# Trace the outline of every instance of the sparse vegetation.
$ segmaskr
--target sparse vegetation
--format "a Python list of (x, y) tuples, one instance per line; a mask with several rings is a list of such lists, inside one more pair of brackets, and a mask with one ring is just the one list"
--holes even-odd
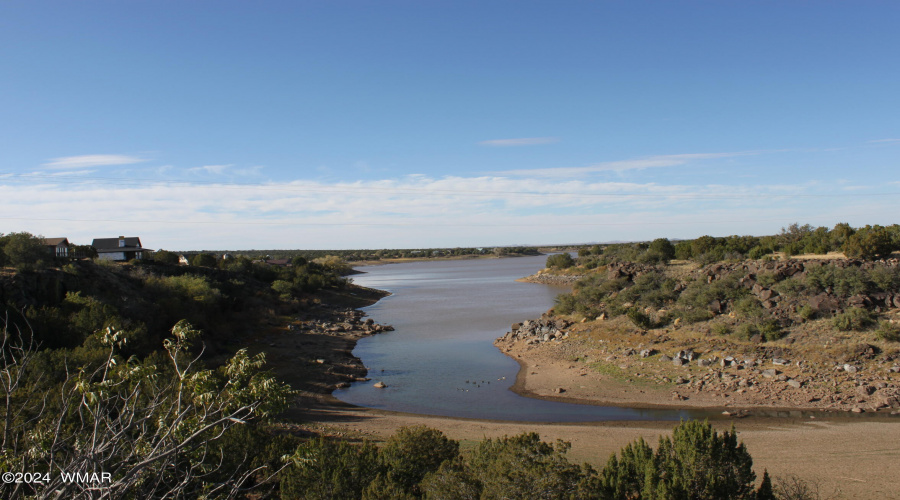
[(861, 331), (867, 329), (875, 324), (875, 316), (870, 312), (862, 308), (853, 307), (834, 317), (832, 321), (834, 328), (840, 331)]
[(884, 341), (893, 342), (900, 342), (900, 326), (897, 325), (888, 321), (880, 321), (878, 328), (875, 332), (877, 338)]

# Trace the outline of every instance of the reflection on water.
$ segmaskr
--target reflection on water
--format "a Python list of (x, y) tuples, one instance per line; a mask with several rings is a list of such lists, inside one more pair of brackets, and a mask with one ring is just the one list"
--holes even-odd
[[(492, 341), (506, 332), (512, 323), (538, 317), (552, 306), (555, 296), (568, 289), (537, 284), (516, 282), (515, 279), (532, 274), (543, 267), (546, 256), (517, 258), (420, 262), (361, 267), (366, 274), (354, 275), (354, 281), (360, 285), (389, 291), (394, 293), (365, 310), (376, 322), (394, 325), (396, 331), (360, 340), (354, 352), (368, 368), (372, 382), (357, 383), (333, 393), (338, 399), (356, 405), (404, 412), (485, 419), (554, 422), (621, 420), (678, 420), (684, 418), (710, 418), (721, 415), (719, 411), (699, 410), (650, 410), (562, 403), (522, 397), (509, 390), (517, 374), (518, 364), (493, 346)], [(823, 413), (779, 410), (753, 410), (751, 415), (794, 418), (809, 418)], [(378, 389), (371, 386), (378, 380), (384, 381), (388, 388)]]
[[(404, 412), (489, 419), (556, 422), (651, 419), (677, 419), (709, 415), (708, 411), (646, 410), (561, 403), (521, 397), (508, 390), (515, 379), (519, 364), (492, 346), (493, 340), (507, 331), (512, 323), (536, 317), (552, 306), (554, 297), (567, 289), (513, 281), (543, 268), (546, 256), (535, 257), (406, 263), (358, 268), (367, 274), (354, 275), (354, 281), (363, 286), (387, 290), (394, 293), (365, 310), (376, 322), (394, 325), (396, 331), (360, 340), (354, 352), (368, 368), (372, 382), (354, 384), (349, 388), (335, 391), (335, 397), (350, 404)], [(384, 381), (388, 388), (378, 390), (371, 385), (378, 380)]]

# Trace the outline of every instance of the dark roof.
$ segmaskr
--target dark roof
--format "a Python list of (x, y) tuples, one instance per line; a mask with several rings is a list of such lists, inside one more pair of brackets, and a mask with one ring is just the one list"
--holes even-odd
[(57, 246), (63, 243), (65, 243), (67, 246), (69, 243), (66, 237), (60, 238), (43, 238), (44, 245), (51, 246)]
[(100, 238), (94, 239), (91, 245), (93, 247), (99, 252), (104, 250), (108, 252), (113, 251), (121, 251), (128, 250), (132, 251), (137, 250), (142, 250), (141, 243), (139, 237), (125, 237), (125, 247), (120, 247), (119, 242), (120, 238)]

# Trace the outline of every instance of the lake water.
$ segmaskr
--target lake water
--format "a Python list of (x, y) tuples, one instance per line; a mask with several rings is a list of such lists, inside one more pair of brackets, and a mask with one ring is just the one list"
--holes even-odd
[[(519, 365), (492, 345), (493, 340), (508, 331), (512, 323), (538, 317), (552, 306), (555, 296), (568, 289), (514, 281), (542, 269), (547, 256), (517, 258), (419, 262), (360, 267), (365, 274), (354, 275), (352, 280), (359, 285), (390, 291), (392, 295), (365, 309), (369, 317), (380, 323), (393, 325), (396, 331), (361, 339), (354, 351), (369, 370), (370, 382), (353, 383), (350, 388), (334, 391), (334, 397), (355, 405), (396, 411), (447, 416), (520, 421), (563, 422), (615, 420), (673, 420), (709, 416), (710, 412), (679, 410), (647, 410), (562, 403), (522, 397), (508, 390), (515, 380)], [(380, 390), (371, 386), (381, 379), (388, 387)]]

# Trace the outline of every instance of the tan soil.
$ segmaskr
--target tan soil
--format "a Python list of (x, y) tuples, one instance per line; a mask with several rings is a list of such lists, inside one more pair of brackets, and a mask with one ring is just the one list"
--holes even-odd
[[(754, 460), (754, 469), (760, 477), (765, 468), (774, 477), (793, 475), (819, 486), (824, 498), (840, 492), (842, 498), (870, 498), (899, 499), (900, 495), (896, 487), (896, 468), (900, 460), (900, 423), (873, 419), (849, 419), (805, 420), (782, 418), (746, 418), (735, 420), (719, 420), (711, 422), (717, 429), (726, 430), (733, 424)], [(463, 450), (469, 449), (481, 439), (536, 431), (546, 441), (564, 440), (573, 443), (568, 457), (575, 463), (587, 462), (599, 468), (605, 464), (610, 455), (636, 439), (642, 438), (655, 447), (660, 436), (669, 433), (676, 423), (670, 422), (611, 422), (572, 424), (506, 422), (417, 415), (355, 407), (332, 400), (331, 404), (321, 403), (310, 405), (296, 415), (318, 431), (341, 437), (384, 440), (402, 426), (423, 425), (441, 430), (449, 437), (461, 441)]]
[[(384, 440), (402, 426), (424, 425), (441, 430), (450, 438), (460, 440), (465, 451), (481, 439), (534, 431), (547, 441), (561, 439), (571, 442), (570, 460), (577, 463), (587, 462), (601, 468), (610, 455), (641, 436), (654, 446), (660, 436), (671, 431), (675, 422), (611, 422), (572, 424), (507, 422), (408, 414), (357, 407), (340, 402), (330, 395), (336, 384), (363, 376), (366, 370), (351, 353), (357, 339), (365, 334), (356, 325), (347, 331), (324, 331), (319, 327), (308, 329), (312, 324), (338, 324), (346, 319), (348, 312), (324, 309), (300, 319), (296, 316), (284, 319), (284, 325), (272, 326), (252, 340), (253, 350), (269, 352), (269, 368), (300, 391), (292, 409), (285, 415), (300, 433), (331, 435), (351, 439)], [(755, 470), (760, 477), (764, 468), (774, 476), (794, 475), (819, 486), (824, 498), (839, 492), (843, 498), (900, 498), (896, 485), (896, 468), (900, 460), (900, 421), (894, 417), (852, 418), (823, 414), (815, 419), (770, 418), (715, 419), (712, 424), (723, 431), (733, 424), (753, 457)], [(704, 395), (691, 395), (684, 401), (672, 401), (672, 387), (630, 381), (590, 370), (559, 357), (560, 353), (541, 349), (533, 349), (526, 352), (509, 352), (524, 366), (514, 388), (521, 393), (581, 402), (586, 401), (609, 404), (730, 407)], [(376, 292), (355, 295), (356, 306), (379, 299)], [(556, 395), (555, 388), (565, 387), (566, 393)]]
[[(634, 406), (666, 406), (719, 408), (733, 412), (737, 409), (766, 408), (896, 413), (900, 406), (898, 398), (900, 374), (888, 370), (897, 363), (885, 363), (877, 359), (868, 360), (857, 354), (858, 339), (848, 339), (844, 345), (829, 336), (831, 344), (826, 349), (813, 334), (818, 329), (811, 327), (804, 342), (817, 348), (809, 352), (794, 344), (789, 349), (776, 343), (763, 349), (784, 354), (762, 355), (757, 345), (690, 328), (641, 331), (631, 326), (627, 319), (621, 317), (610, 321), (598, 321), (570, 326), (564, 339), (533, 343), (530, 339), (503, 337), (494, 342), (502, 351), (517, 360), (522, 367), (513, 390), (523, 395), (535, 397), (554, 397), (575, 402), (597, 402)], [(684, 366), (676, 366), (663, 358), (685, 349), (694, 349), (696, 360)], [(755, 359), (753, 366), (745, 364), (723, 367), (720, 360), (732, 355), (736, 360)], [(850, 374), (826, 358), (847, 360), (858, 372)], [(789, 358), (787, 365), (774, 365), (772, 359), (782, 355)], [(697, 366), (700, 358), (716, 361), (707, 367)], [(652, 355), (643, 358), (639, 352), (650, 348)], [(774, 376), (767, 377), (766, 370), (774, 370)], [(790, 381), (800, 382), (800, 387), (791, 386)]]

